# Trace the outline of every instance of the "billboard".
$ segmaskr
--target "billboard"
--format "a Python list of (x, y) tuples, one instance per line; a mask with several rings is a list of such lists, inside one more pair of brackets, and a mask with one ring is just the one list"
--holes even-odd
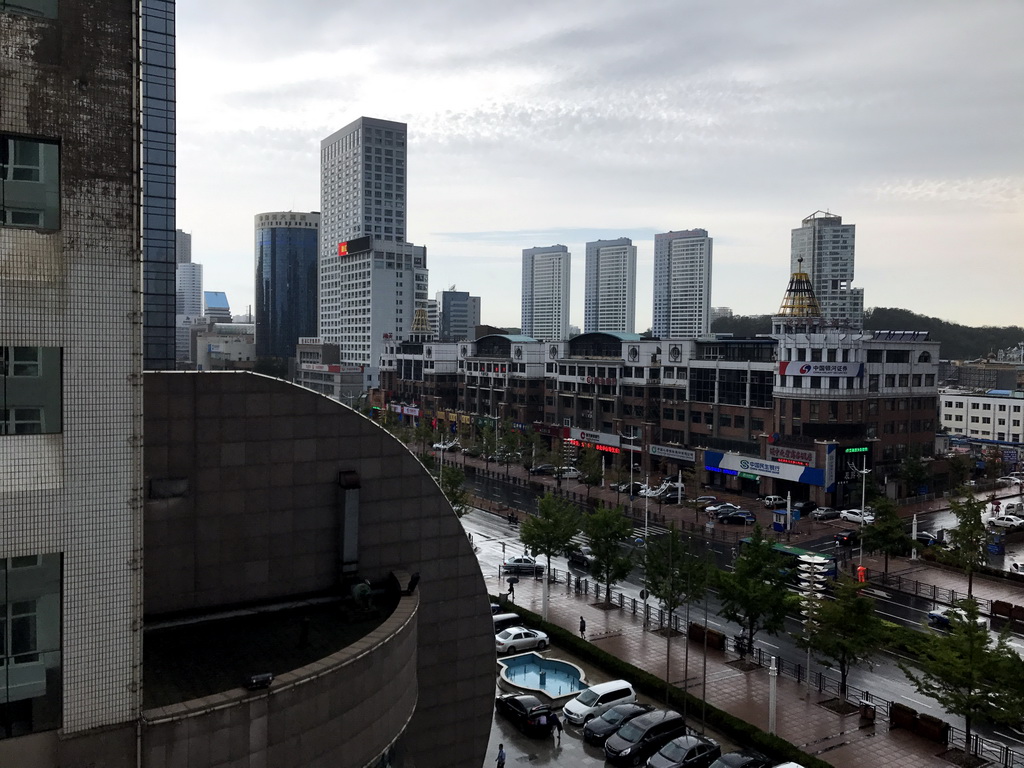
[(724, 471), (730, 474), (744, 473), (754, 475), (798, 482), (809, 485), (825, 486), (825, 472), (822, 470), (789, 463), (784, 463), (732, 453), (726, 454), (710, 451), (704, 451), (704, 459), (706, 468), (711, 471)]

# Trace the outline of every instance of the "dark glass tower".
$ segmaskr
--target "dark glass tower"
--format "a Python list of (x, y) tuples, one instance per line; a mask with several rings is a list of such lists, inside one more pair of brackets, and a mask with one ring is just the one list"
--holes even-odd
[(294, 358), (297, 338), (317, 335), (318, 285), (319, 213), (274, 212), (258, 214), (255, 218), (255, 251), (256, 269), (255, 302), (256, 357)]
[(175, 289), (176, 285), (175, 220), (175, 0), (142, 0), (142, 68), (143, 158), (143, 365), (146, 370), (175, 369)]

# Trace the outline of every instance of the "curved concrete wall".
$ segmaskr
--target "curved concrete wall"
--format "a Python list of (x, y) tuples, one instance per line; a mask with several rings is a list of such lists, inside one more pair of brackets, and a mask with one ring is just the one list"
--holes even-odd
[(359, 572), (368, 579), (384, 578), (394, 569), (420, 574), (415, 651), (419, 701), (405, 741), (418, 768), (435, 766), (480, 768), (486, 748), (493, 703), (495, 651), (485, 583), (464, 531), (434, 480), (405, 447), (373, 422), (337, 402), (282, 381), (250, 373), (222, 372), (162, 372), (145, 374), (145, 466), (148, 495), (145, 514), (145, 614), (211, 610), (240, 602), (284, 599), (291, 595), (334, 589), (339, 582), (339, 471), (355, 471), (359, 477)]
[(264, 764), (270, 766), (304, 766), (329, 765), (341, 768), (361, 768), (382, 753), (405, 730), (416, 708), (416, 616), (419, 600), (416, 594), (402, 598), (395, 612), (378, 629), (340, 652), (277, 678), (269, 690), (254, 692), (239, 689), (144, 712), (143, 763), (147, 768), (170, 768), (181, 765), (226, 768)]

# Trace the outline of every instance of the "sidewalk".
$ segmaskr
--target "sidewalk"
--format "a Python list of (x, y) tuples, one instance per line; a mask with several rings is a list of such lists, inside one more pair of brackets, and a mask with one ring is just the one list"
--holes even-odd
[[(917, 768), (951, 765), (939, 756), (947, 748), (902, 730), (889, 730), (889, 723), (880, 716), (872, 723), (862, 723), (858, 713), (841, 716), (820, 705), (832, 696), (811, 691), (788, 677), (777, 677), (776, 734), (839, 768), (859, 768), (866, 765)], [(703, 644), (689, 648), (689, 669), (685, 669), (687, 640), (683, 635), (671, 639), (670, 682), (711, 704), (767, 731), (769, 716), (769, 673), (761, 667), (746, 672), (736, 664), (738, 657), (729, 651), (708, 650), (705, 658)], [(595, 596), (577, 595), (561, 583), (551, 585), (548, 604), (549, 620), (574, 632), (582, 615), (587, 621), (587, 638), (597, 646), (664, 679), (666, 669), (666, 638), (643, 628), (641, 619), (620, 609), (604, 610), (595, 606)], [(543, 581), (524, 579), (517, 584), (515, 604), (541, 614)], [(494, 584), (494, 591), (500, 591), (501, 584)]]

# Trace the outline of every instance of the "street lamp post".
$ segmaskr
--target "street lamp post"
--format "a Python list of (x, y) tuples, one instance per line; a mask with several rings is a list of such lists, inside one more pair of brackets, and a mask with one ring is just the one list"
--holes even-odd
[[(645, 551), (648, 546), (649, 510), (649, 496), (645, 495), (645, 514), (644, 539), (643, 537)], [(648, 596), (648, 592), (646, 580), (646, 567), (644, 579), (645, 583), (643, 612), (644, 616), (644, 626), (646, 627), (648, 623), (648, 605), (647, 600)], [(645, 485), (649, 491), (649, 472), (645, 478)]]
[[(867, 476), (873, 471), (866, 468), (867, 455), (865, 454), (863, 458), (863, 464), (861, 469), (857, 469), (852, 463), (848, 463), (848, 467), (853, 471), (857, 472), (861, 477), (861, 483), (862, 489), (860, 510), (862, 515), (865, 514), (866, 495), (866, 484)], [(858, 558), (858, 565), (862, 565), (863, 561), (863, 543), (861, 540), (860, 544)]]

